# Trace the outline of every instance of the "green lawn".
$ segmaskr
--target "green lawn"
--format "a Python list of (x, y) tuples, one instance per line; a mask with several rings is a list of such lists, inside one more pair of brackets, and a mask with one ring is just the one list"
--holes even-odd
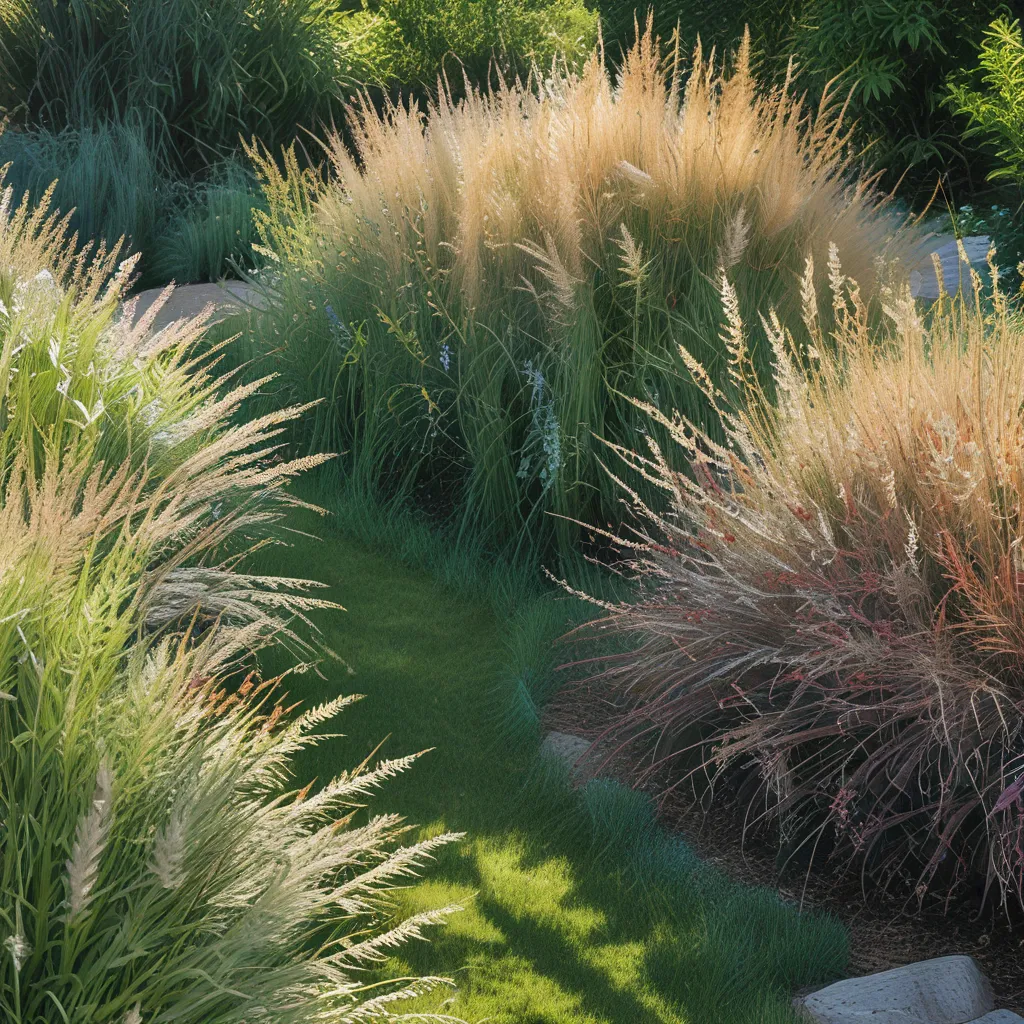
[[(597, 783), (574, 795), (557, 776), (537, 771), (537, 737), (508, 730), (509, 710), (521, 696), (506, 662), (511, 621), (499, 620), (490, 602), (444, 589), (433, 577), (338, 533), (330, 521), (300, 514), (294, 525), (321, 535), (269, 553), (259, 568), (322, 580), (347, 611), (319, 616), (326, 642), (349, 662), (350, 671), (327, 662), (323, 681), (310, 674), (294, 678), (291, 691), (309, 703), (344, 691), (367, 695), (336, 723), (347, 735), (307, 752), (298, 767), (300, 780), (328, 777), (363, 760), (383, 740), (382, 753), (396, 755), (432, 748), (410, 772), (387, 786), (374, 809), (399, 811), (428, 831), (461, 830), (469, 835), (402, 897), (410, 908), (458, 902), (466, 907), (428, 942), (407, 947), (387, 971), (452, 976), (459, 991), (415, 1007), (504, 1024), (679, 1022), (790, 1022), (790, 988), (837, 975), (845, 965), (846, 935), (835, 921), (800, 917), (769, 893), (737, 887), (694, 863), (688, 852), (661, 839), (640, 796), (613, 785)], [(653, 848), (678, 870), (644, 871), (637, 866)]]

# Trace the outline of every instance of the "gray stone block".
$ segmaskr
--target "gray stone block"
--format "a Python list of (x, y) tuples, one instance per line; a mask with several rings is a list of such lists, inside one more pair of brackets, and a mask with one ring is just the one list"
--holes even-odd
[(969, 1024), (1024, 1024), (1024, 1018), (1014, 1012), (1007, 1010), (995, 1010), (977, 1019)]
[(910, 279), (912, 296), (926, 300), (934, 300), (940, 294), (931, 255), (932, 251), (937, 256), (941, 265), (944, 292), (953, 295), (962, 290), (969, 295), (972, 289), (970, 267), (978, 272), (986, 284), (990, 284), (986, 257), (992, 242), (988, 236), (969, 236), (963, 239), (964, 249), (969, 261), (969, 267), (961, 258), (956, 239), (951, 237), (933, 239), (925, 255), (911, 272)]
[[(215, 323), (234, 313), (243, 312), (247, 307), (261, 304), (262, 295), (254, 288), (244, 282), (226, 281), (219, 284), (197, 284), (177, 286), (156, 315), (152, 331), (159, 331), (175, 320), (198, 316), (209, 306), (215, 307), (210, 323)], [(137, 322), (159, 297), (164, 289), (154, 288), (139, 293), (135, 298), (132, 323)]]
[(556, 731), (552, 731), (547, 733), (542, 742), (540, 750), (542, 756), (552, 757), (562, 761), (571, 767), (584, 755), (591, 745), (589, 741), (581, 737)]
[(991, 986), (973, 959), (967, 956), (947, 956), (917, 963), (864, 977), (848, 979), (829, 986), (799, 1000), (810, 1019), (823, 1024), (971, 1024), (994, 1009), (994, 999)]

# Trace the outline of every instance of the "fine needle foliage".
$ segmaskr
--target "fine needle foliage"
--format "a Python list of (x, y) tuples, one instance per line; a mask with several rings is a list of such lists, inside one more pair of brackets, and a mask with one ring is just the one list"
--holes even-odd
[(795, 339), (772, 312), (764, 324), (773, 351), (776, 406), (750, 368), (750, 354), (729, 281), (723, 279), (730, 366), (743, 400), (730, 404), (685, 349), (682, 357), (718, 411), (726, 440), (721, 445), (689, 420), (646, 407), (690, 459), (691, 474), (678, 473), (654, 440), (639, 455), (615, 446), (629, 468), (657, 486), (665, 497), (656, 510), (626, 490), (638, 517), (636, 534), (623, 536), (642, 590), (637, 600), (609, 605), (588, 633), (619, 642), (589, 683), (619, 703), (610, 731), (633, 756), (639, 774), (678, 786), (709, 778), (719, 795), (739, 798), (750, 830), (773, 823), (787, 853), (814, 861), (827, 855), (920, 898), (986, 894), (1018, 909), (1024, 897), (1024, 689), (1024, 613), (1021, 552), (1024, 518), (1024, 327), (998, 291), (984, 304), (977, 274), (973, 298), (944, 299), (925, 317), (904, 292), (885, 298), (885, 323), (870, 327), (862, 297), (833, 254), (828, 268), (837, 329), (827, 341), (817, 320), (810, 262), (804, 280), (805, 322)]
[[(677, 367), (674, 350), (681, 340), (721, 379), (726, 360), (718, 336), (717, 268), (724, 264), (736, 281), (741, 309), (788, 308), (808, 249), (824, 264), (828, 240), (837, 240), (867, 293), (875, 287), (879, 254), (905, 255), (914, 240), (911, 232), (890, 245), (891, 223), (869, 181), (857, 176), (840, 113), (827, 99), (818, 112), (804, 109), (788, 79), (781, 89), (759, 93), (749, 66), (749, 38), (738, 51), (730, 74), (698, 49), (688, 70), (676, 46), (666, 63), (649, 27), (614, 72), (597, 50), (579, 73), (561, 68), (455, 102), (446, 93), (424, 114), (414, 105), (389, 107), (382, 117), (365, 104), (351, 113), (356, 156), (337, 135), (327, 141), (330, 177), (325, 184), (286, 154), (284, 171), (266, 154), (255, 153), (270, 212), (257, 217), (274, 273), (267, 277), (268, 309), (257, 325), (261, 350), (272, 355), (288, 400), (328, 399), (303, 423), (309, 450), (341, 450), (351, 475), (372, 485), (415, 487), (501, 539), (542, 547), (559, 533), (564, 551), (576, 536), (570, 518), (601, 522), (615, 514), (618, 496), (597, 464), (595, 435), (628, 444), (652, 425), (629, 398), (683, 409), (697, 421), (709, 418), (705, 399)], [(766, 346), (757, 345), (751, 358), (766, 372)]]
[(1024, 185), (1024, 39), (1019, 21), (1004, 17), (994, 21), (985, 33), (978, 52), (978, 67), (968, 74), (960, 73), (951, 84), (947, 101), (959, 114), (970, 118), (963, 137), (980, 140), (996, 151), (999, 164), (989, 177), (1009, 179), (1019, 186)]
[(374, 987), (359, 973), (443, 918), (453, 907), (395, 918), (387, 894), (455, 836), (443, 834), (403, 848), (401, 819), (359, 811), (374, 788), (412, 763), (412, 757), (380, 761), (294, 791), (288, 764), (352, 698), (338, 696), (296, 717), (278, 679), (262, 680), (254, 670), (254, 652), (281, 642), (311, 656), (290, 624), (329, 603), (314, 596), (310, 582), (240, 572), (238, 556), (268, 541), (294, 501), (284, 484), (323, 457), (288, 460), (280, 453), (280, 431), (302, 411), (293, 408), (244, 423), (237, 414), (253, 386), (235, 387), (215, 373), (217, 353), (196, 359), (203, 317), (151, 334), (152, 310), (134, 327), (116, 312), (132, 270), (109, 253), (80, 259), (57, 218), (13, 203), (4, 192), (0, 222), (0, 679), (0, 1018), (12, 1024), (107, 1024), (374, 1021), (401, 1019), (399, 1002), (445, 982), (416, 977)]

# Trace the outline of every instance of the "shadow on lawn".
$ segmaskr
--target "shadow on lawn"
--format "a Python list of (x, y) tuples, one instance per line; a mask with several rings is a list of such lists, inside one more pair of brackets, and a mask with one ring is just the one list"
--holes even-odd
[[(622, 858), (625, 850), (645, 847), (646, 825), (620, 815), (599, 830), (576, 794), (536, 773), (536, 738), (509, 738), (495, 712), (495, 689), (502, 687), (503, 630), (509, 628), (485, 601), (461, 599), (420, 573), (297, 515), (295, 525), (325, 537), (320, 541), (298, 537), (293, 547), (264, 553), (258, 570), (319, 579), (330, 585), (321, 595), (342, 603), (349, 611), (316, 616), (325, 640), (354, 670), (326, 661), (323, 680), (307, 673), (289, 683), (294, 697), (309, 705), (347, 691), (367, 694), (338, 721), (345, 735), (305, 752), (296, 767), (300, 786), (314, 776), (323, 781), (360, 762), (384, 738), (383, 757), (432, 748), (408, 773), (390, 782), (371, 803), (371, 812), (396, 811), (431, 832), (449, 829), (469, 833), (462, 845), (443, 851), (422, 882), (402, 893), (401, 911), (415, 911), (455, 902), (467, 907), (425, 943), (409, 947), (385, 968), (390, 975), (411, 972), (455, 977), (460, 990), (451, 997), (433, 995), (407, 1007), (500, 1024), (762, 1024), (793, 1021), (787, 1006), (789, 985), (824, 980), (844, 967), (845, 939), (835, 927), (800, 921), (776, 899), (735, 886), (716, 891), (684, 873), (668, 892), (653, 888)], [(497, 696), (510, 700), (513, 681)]]

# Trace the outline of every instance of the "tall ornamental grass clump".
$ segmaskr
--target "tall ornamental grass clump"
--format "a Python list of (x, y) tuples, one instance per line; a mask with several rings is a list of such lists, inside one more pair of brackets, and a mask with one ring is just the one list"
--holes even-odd
[(238, 557), (268, 541), (292, 504), (284, 484), (319, 458), (288, 460), (280, 452), (280, 432), (299, 408), (239, 422), (240, 405), (254, 386), (233, 387), (216, 372), (217, 352), (194, 356), (204, 320), (180, 321), (153, 335), (151, 310), (133, 327), (116, 313), (133, 270), (111, 253), (78, 258), (59, 218), (13, 203), (10, 188), (0, 198), (0, 710), (0, 1018), (12, 1024), (288, 1021), (397, 1019), (398, 1000), (442, 983), (429, 977), (373, 986), (361, 971), (446, 914), (443, 909), (393, 921), (387, 892), (453, 836), (443, 835), (403, 848), (404, 825), (395, 816), (358, 813), (370, 791), (413, 759), (385, 761), (296, 789), (289, 762), (351, 698), (339, 697), (295, 717), (280, 681), (259, 678), (254, 654), (267, 644), (286, 643), (307, 659), (313, 649), (292, 630), (295, 618), (322, 604), (307, 582), (243, 573)]
[[(675, 346), (684, 342), (719, 377), (725, 370), (724, 348), (718, 339), (718, 273), (724, 265), (736, 282), (741, 309), (792, 308), (802, 261), (809, 250), (824, 263), (827, 244), (835, 240), (869, 292), (874, 291), (880, 254), (905, 252), (906, 236), (889, 246), (890, 223), (870, 182), (857, 177), (839, 116), (829, 108), (808, 113), (789, 87), (761, 95), (748, 68), (749, 41), (726, 76), (698, 51), (687, 75), (677, 50), (666, 67), (648, 30), (614, 74), (597, 51), (581, 71), (509, 82), (488, 95), (473, 93), (457, 104), (444, 95), (425, 115), (414, 105), (390, 108), (382, 118), (365, 106), (352, 114), (356, 156), (335, 136), (327, 142), (331, 176), (324, 184), (290, 158), (283, 173), (269, 156), (257, 156), (270, 213), (260, 219), (265, 251), (275, 261), (268, 312), (258, 322), (259, 344), (272, 355), (288, 400), (327, 399), (304, 423), (308, 449), (343, 451), (348, 472), (377, 486), (415, 488), (500, 538), (544, 546), (557, 534), (567, 544), (576, 534), (566, 518), (603, 521), (616, 515), (618, 496), (597, 463), (598, 437), (629, 444), (652, 427), (630, 398), (680, 409), (698, 421), (706, 417), (706, 400), (676, 368)], [(765, 346), (756, 346), (753, 361), (766, 370)]]
[(837, 329), (826, 339), (817, 316), (811, 264), (804, 279), (805, 324), (792, 335), (773, 311), (765, 323), (772, 349), (775, 405), (757, 378), (731, 286), (725, 282), (729, 359), (742, 401), (729, 403), (685, 349), (682, 357), (720, 415), (726, 442), (719, 444), (696, 424), (647, 407), (690, 461), (692, 474), (680, 473), (652, 438), (635, 451), (617, 448), (629, 469), (659, 487), (662, 501), (645, 507), (633, 493), (636, 533), (622, 537), (641, 590), (636, 599), (610, 605), (586, 632), (614, 643), (580, 695), (598, 693), (619, 707), (608, 729), (642, 776), (701, 791), (703, 780), (744, 807), (746, 829), (773, 827), (787, 854), (814, 865), (829, 857), (921, 899), (987, 895), (1019, 910), (1024, 896), (1024, 611), (1021, 555), (1024, 515), (1024, 325), (998, 292), (983, 304), (977, 274), (973, 298), (944, 298), (926, 315), (903, 293), (886, 297), (884, 322), (871, 327), (858, 289), (833, 256), (828, 267)]

